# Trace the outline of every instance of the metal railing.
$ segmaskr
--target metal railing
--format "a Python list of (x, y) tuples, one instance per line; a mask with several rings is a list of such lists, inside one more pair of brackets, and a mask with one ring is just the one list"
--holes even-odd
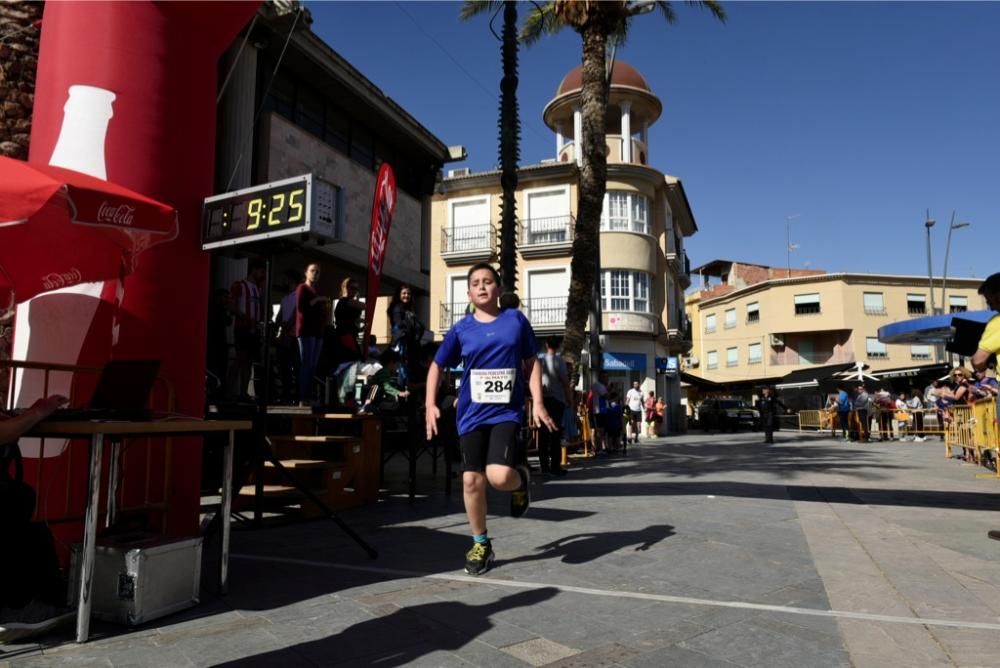
[(573, 216), (569, 215), (541, 218), (532, 218), (522, 222), (522, 244), (526, 246), (548, 244), (568, 243), (573, 241), (574, 227), (575, 222)]
[(534, 298), (525, 300), (522, 305), (523, 310), (530, 323), (535, 327), (562, 327), (565, 323), (568, 297), (546, 297), (544, 298)]
[(466, 300), (462, 302), (446, 303), (440, 303), (440, 311), (439, 328), (443, 333), (449, 329), (466, 315), (469, 304)]
[(455, 253), (481, 251), (489, 251), (496, 247), (496, 232), (493, 226), (488, 223), (480, 225), (452, 227), (442, 227), (441, 248), (441, 253)]

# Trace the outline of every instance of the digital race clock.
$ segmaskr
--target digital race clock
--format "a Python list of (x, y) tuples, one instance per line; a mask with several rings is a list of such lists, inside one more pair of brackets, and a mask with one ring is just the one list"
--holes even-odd
[(203, 207), (202, 250), (254, 242), (290, 235), (301, 234), (312, 240), (335, 241), (339, 238), (339, 189), (309, 174), (272, 182), (206, 198)]

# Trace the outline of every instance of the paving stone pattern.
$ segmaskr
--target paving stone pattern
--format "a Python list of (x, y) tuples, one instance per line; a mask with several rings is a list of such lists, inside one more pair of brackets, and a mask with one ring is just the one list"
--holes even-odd
[[(461, 568), (469, 540), (459, 487), (450, 499), (439, 492), (440, 476), (431, 493), (410, 504), (403, 495), (388, 495), (379, 503), (341, 516), (381, 553), (373, 562), (329, 520), (234, 532), (229, 596), (208, 595), (198, 607), (133, 630), (95, 622), (93, 642), (75, 646), (69, 628), (36, 644), (0, 647), (0, 666), (462, 666), (651, 667), (1000, 666), (1000, 631), (801, 614), (787, 608), (998, 624), (1000, 620), (1000, 544), (986, 539), (987, 529), (999, 527), (1000, 481), (975, 479), (975, 469), (944, 459), (940, 442), (847, 444), (813, 434), (780, 432), (774, 445), (761, 444), (759, 434), (690, 435), (652, 440), (630, 448), (627, 458), (576, 460), (566, 478), (533, 483), (533, 507), (525, 519), (505, 518), (508, 496), (491, 492), (489, 525), (498, 559), (496, 570), (478, 579), (464, 577)], [(778, 610), (740, 608), (739, 602), (783, 607)]]

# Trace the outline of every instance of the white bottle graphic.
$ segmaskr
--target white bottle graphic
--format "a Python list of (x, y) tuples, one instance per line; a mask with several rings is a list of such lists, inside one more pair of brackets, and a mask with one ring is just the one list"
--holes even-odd
[[(80, 353), (99, 304), (104, 282), (90, 282), (67, 287), (40, 295), (17, 307), (13, 359), (73, 365), (78, 363)], [(112, 104), (117, 96), (109, 90), (87, 85), (73, 85), (69, 87), (61, 129), (49, 164), (85, 173), (103, 180), (107, 179), (105, 143), (110, 122), (114, 114)], [(46, 393), (72, 396), (73, 378), (68, 374), (51, 374), (46, 388), (44, 376), (37, 372), (18, 374), (14, 387), (15, 405), (28, 406)], [(23, 456), (32, 458), (58, 456), (66, 449), (67, 441), (47, 439), (43, 450), (40, 438), (21, 439)]]
[(69, 86), (69, 95), (64, 108), (64, 119), (57, 142), (49, 162), (53, 166), (62, 167), (85, 173), (107, 181), (105, 153), (105, 143), (108, 127), (113, 114), (112, 104), (116, 97), (113, 92), (97, 87), (82, 85)]

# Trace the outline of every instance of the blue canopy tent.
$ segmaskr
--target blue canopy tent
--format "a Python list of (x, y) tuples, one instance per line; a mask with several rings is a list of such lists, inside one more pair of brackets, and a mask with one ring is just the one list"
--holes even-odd
[(878, 338), (880, 342), (888, 344), (934, 344), (947, 343), (949, 351), (965, 356), (970, 356), (975, 352), (979, 339), (986, 324), (997, 313), (990, 310), (943, 314), (906, 320), (883, 326), (878, 331)]

